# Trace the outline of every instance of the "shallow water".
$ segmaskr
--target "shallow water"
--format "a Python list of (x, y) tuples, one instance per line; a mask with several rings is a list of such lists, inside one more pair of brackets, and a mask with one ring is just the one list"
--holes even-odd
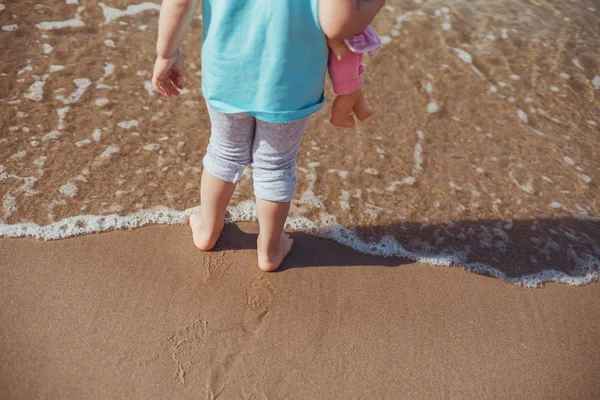
[[(366, 252), (407, 257), (439, 265), (454, 265), (532, 287), (549, 280), (582, 285), (600, 277), (600, 127), (600, 7), (593, 1), (390, 1), (374, 23), (386, 45), (368, 63), (365, 92), (378, 114), (353, 130), (339, 130), (327, 124), (328, 108), (313, 117), (298, 156), (299, 185), (289, 227), (313, 232)], [(0, 0), (0, 39), (3, 53), (0, 62), (0, 193), (3, 205), (0, 215), (0, 236), (54, 239), (90, 232), (155, 223), (181, 223), (198, 203), (202, 159), (209, 136), (209, 123), (199, 90), (201, 77), (199, 58), (201, 18), (196, 19), (183, 47), (186, 58), (186, 91), (180, 99), (165, 102), (152, 92), (149, 82), (153, 63), (158, 4), (123, 1), (48, 1), (43, 4)], [(250, 179), (243, 179), (234, 197), (230, 220), (255, 219)]]

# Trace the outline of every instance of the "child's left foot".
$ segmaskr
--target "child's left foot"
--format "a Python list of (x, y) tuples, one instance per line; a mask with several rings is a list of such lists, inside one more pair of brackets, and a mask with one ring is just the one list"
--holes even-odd
[(194, 245), (199, 249), (205, 251), (211, 250), (215, 245), (221, 233), (224, 226), (224, 221), (214, 222), (213, 224), (205, 223), (202, 218), (201, 213), (190, 214), (189, 223), (192, 230)]
[(291, 250), (293, 244), (293, 240), (289, 234), (282, 232), (277, 245), (270, 248), (261, 242), (260, 234), (258, 240), (258, 260), (259, 268), (264, 271), (269, 272), (276, 270), (281, 264)]

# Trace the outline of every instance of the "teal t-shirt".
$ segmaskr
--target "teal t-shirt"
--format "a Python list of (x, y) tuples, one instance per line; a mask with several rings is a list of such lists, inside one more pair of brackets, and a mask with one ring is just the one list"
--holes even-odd
[(247, 113), (265, 122), (287, 122), (305, 118), (322, 108), (324, 103), (324, 89), (328, 52), (325, 38), (318, 20), (318, 0), (203, 0), (202, 90), (205, 98), (211, 107), (223, 113)]

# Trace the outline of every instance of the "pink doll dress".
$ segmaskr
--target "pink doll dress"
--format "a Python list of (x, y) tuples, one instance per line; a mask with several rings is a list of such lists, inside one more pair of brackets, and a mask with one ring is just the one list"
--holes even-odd
[(332, 81), (334, 92), (338, 95), (344, 95), (353, 93), (362, 87), (363, 81), (360, 76), (365, 70), (363, 63), (364, 53), (368, 53), (372, 57), (381, 46), (381, 40), (374, 28), (368, 26), (365, 30), (344, 41), (351, 51), (339, 61), (331, 49), (329, 51), (329, 60), (328, 62), (329, 74)]

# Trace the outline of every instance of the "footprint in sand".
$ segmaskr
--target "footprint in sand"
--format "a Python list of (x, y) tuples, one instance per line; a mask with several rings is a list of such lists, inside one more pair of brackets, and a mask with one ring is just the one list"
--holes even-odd
[(246, 332), (256, 332), (259, 328), (264, 318), (269, 311), (270, 305), (275, 294), (275, 288), (265, 274), (252, 282), (246, 294), (246, 305), (243, 317), (243, 327)]
[(197, 319), (191, 324), (176, 332), (168, 339), (171, 356), (176, 365), (175, 378), (179, 385), (185, 384), (186, 377), (194, 366), (196, 362), (195, 357), (199, 352), (199, 348), (203, 339), (207, 334), (207, 322), (199, 319)]
[(220, 280), (223, 276), (226, 270), (229, 268), (230, 264), (227, 262), (223, 252), (211, 252), (209, 253), (205, 253), (202, 255), (201, 280), (203, 284), (207, 284), (210, 281), (216, 281)]

